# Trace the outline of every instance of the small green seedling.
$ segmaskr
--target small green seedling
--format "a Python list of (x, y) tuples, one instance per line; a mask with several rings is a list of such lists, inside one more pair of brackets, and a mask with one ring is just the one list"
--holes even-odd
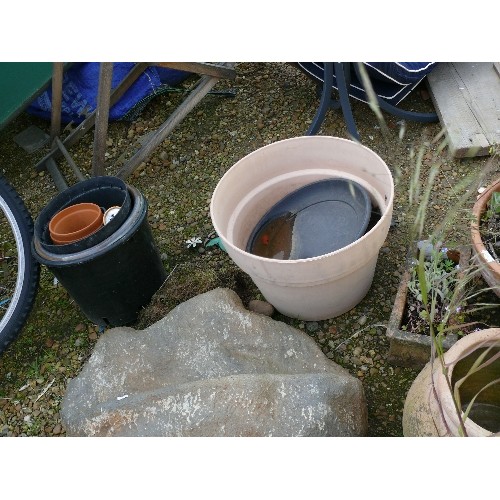
[(489, 219), (495, 216), (500, 215), (500, 192), (494, 192), (491, 197), (488, 203), (488, 208), (486, 212), (486, 218)]

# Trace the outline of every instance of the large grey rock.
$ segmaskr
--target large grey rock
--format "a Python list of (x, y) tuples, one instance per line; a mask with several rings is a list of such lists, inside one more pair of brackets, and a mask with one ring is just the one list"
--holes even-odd
[(325, 356), (315, 342), (304, 333), (285, 324), (246, 310), (235, 293), (227, 289), (216, 289), (193, 298), (175, 308), (164, 318), (143, 331), (126, 328), (115, 328), (105, 333), (97, 342), (93, 353), (78, 376), (70, 382), (62, 404), (61, 416), (69, 436), (357, 436), (365, 434), (367, 427), (367, 411), (361, 382)]

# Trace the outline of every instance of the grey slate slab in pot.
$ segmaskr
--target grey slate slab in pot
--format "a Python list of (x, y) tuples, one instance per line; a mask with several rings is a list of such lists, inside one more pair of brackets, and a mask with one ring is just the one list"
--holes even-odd
[(368, 192), (359, 184), (351, 180), (335, 178), (318, 181), (302, 187), (288, 195), (273, 206), (262, 218), (252, 232), (247, 245), (247, 252), (255, 253), (264, 257), (286, 259), (304, 259), (326, 254), (344, 247), (360, 238), (365, 232), (369, 224), (372, 208)]

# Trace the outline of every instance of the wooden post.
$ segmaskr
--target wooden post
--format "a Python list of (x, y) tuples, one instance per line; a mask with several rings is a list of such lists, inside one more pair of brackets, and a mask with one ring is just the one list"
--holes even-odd
[(51, 146), (56, 137), (58, 137), (60, 133), (61, 121), (62, 97), (63, 71), (63, 62), (54, 62), (53, 65), (52, 90), (52, 101), (51, 118), (50, 141)]
[(108, 124), (110, 101), (111, 84), (112, 80), (113, 66), (112, 62), (101, 63), (100, 67), (96, 119), (94, 138), (92, 166), (92, 176), (99, 176), (104, 175), (104, 167)]
[[(122, 81), (112, 92), (110, 98), (110, 107), (113, 106), (144, 71), (147, 67), (147, 63), (137, 63)], [(62, 142), (66, 149), (68, 149), (75, 144), (95, 125), (96, 115), (96, 110), (88, 115), (86, 119), (75, 128)], [(53, 149), (44, 158), (37, 163), (35, 167), (36, 171), (40, 171), (45, 169), (45, 162), (51, 157), (55, 159), (59, 158), (62, 154), (59, 149)]]

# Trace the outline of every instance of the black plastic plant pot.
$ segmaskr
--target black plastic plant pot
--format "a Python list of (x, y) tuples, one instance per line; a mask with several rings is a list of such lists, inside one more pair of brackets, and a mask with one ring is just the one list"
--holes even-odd
[(89, 320), (100, 326), (121, 326), (130, 324), (137, 320), (140, 310), (149, 303), (153, 295), (166, 280), (166, 273), (147, 221), (147, 201), (137, 189), (129, 186), (128, 190), (131, 198), (131, 212), (123, 223), (111, 236), (91, 247), (78, 252), (66, 254), (57, 254), (46, 250), (42, 244), (39, 231), (35, 230), (32, 246), (34, 257), (49, 269), (69, 293)]
[[(103, 241), (116, 231), (129, 215), (131, 208), (131, 200), (127, 185), (123, 180), (112, 176), (99, 176), (77, 183), (59, 194), (43, 209), (35, 222), (35, 231), (39, 236), (40, 243), (47, 252), (58, 254), (68, 254), (78, 252), (90, 248)], [(61, 210), (78, 203), (94, 203), (101, 207), (104, 212), (111, 207), (120, 206), (119, 210), (111, 221), (96, 232), (85, 238), (69, 244), (57, 245), (52, 242), (49, 232), (49, 224), (52, 217)]]

